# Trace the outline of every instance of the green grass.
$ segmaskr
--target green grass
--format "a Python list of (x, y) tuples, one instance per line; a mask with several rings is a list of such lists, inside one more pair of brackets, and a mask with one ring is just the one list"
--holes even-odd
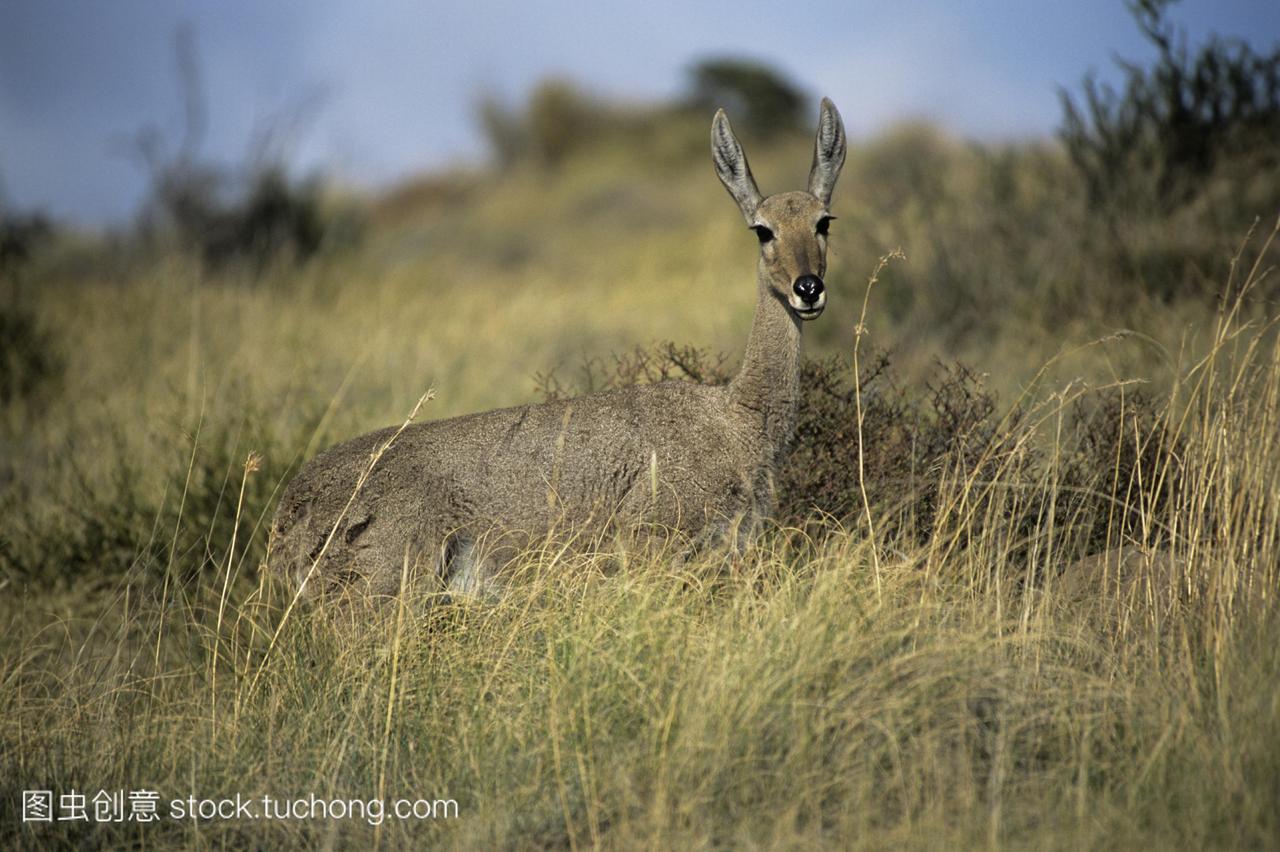
[[(37, 269), (33, 310), (58, 347), (58, 382), (4, 410), (0, 552), (0, 841), (27, 846), (416, 845), (469, 848), (1276, 847), (1280, 823), (1280, 363), (1263, 234), (1230, 264), (1243, 229), (1182, 236), (1188, 222), (1134, 222), (1132, 230), (1170, 255), (1212, 253), (1214, 272), (1164, 265), (1179, 297), (1133, 286), (1131, 272), (1087, 251), (1092, 226), (1054, 149), (974, 150), (917, 129), (855, 149), (837, 192), (829, 309), (807, 342), (811, 354), (846, 353), (875, 258), (900, 244), (906, 254), (872, 291), (863, 346), (893, 346), (905, 393), (921, 396), (934, 357), (962, 355), (1000, 391), (1007, 411), (997, 457), (920, 472), (936, 481), (936, 519), (926, 533), (886, 521), (894, 506), (865, 513), (800, 531), (776, 529), (740, 560), (678, 564), (654, 554), (533, 552), (514, 569), (502, 600), (440, 605), (415, 594), (357, 621), (298, 606), (261, 569), (273, 497), (300, 461), (332, 441), (401, 419), (433, 387), (425, 418), (532, 400), (536, 373), (666, 338), (739, 354), (754, 300), (752, 241), (703, 161), (650, 163), (614, 150), (584, 155), (558, 173), (454, 176), (449, 190), (376, 206), (365, 246), (254, 281), (209, 276), (173, 256), (115, 273), (53, 256)], [(458, 817), (438, 820), (168, 820), (150, 824), (20, 824), (22, 790), (157, 790), (161, 800), (234, 797), (456, 799)], [(1120, 419), (1147, 453), (1080, 473), (1073, 405), (1135, 379), (1155, 401), (1148, 419)], [(808, 147), (796, 141), (752, 157), (765, 191), (801, 185)], [(1183, 290), (1199, 274), (1218, 283), (1222, 305)]]

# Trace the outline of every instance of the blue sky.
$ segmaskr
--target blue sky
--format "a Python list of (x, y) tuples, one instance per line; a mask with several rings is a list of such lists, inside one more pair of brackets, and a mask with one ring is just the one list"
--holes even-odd
[[(242, 162), (258, 134), (280, 116), (299, 116), (297, 132), (286, 144), (299, 169), (320, 168), (356, 186), (380, 186), (425, 169), (484, 158), (484, 146), (473, 119), (473, 104), (483, 90), (516, 100), (547, 75), (566, 76), (603, 95), (639, 101), (680, 93), (690, 64), (707, 55), (741, 55), (767, 61), (815, 94), (835, 99), (855, 139), (906, 118), (926, 118), (958, 134), (986, 140), (1050, 135), (1060, 119), (1057, 86), (1075, 87), (1090, 68), (1114, 80), (1114, 56), (1140, 60), (1152, 55), (1120, 0), (1060, 2), (945, 0), (802, 3), (653, 0), (646, 2), (446, 2), (302, 0), (0, 0), (0, 199), (14, 207), (45, 209), (61, 219), (92, 225), (124, 221), (136, 210), (145, 188), (143, 169), (126, 155), (127, 141), (148, 124), (175, 139), (182, 124), (182, 104), (174, 69), (173, 34), (185, 23), (195, 35), (210, 115), (202, 153), (228, 163)], [(1210, 31), (1246, 38), (1263, 51), (1280, 42), (1280, 0), (1184, 0), (1173, 7), (1173, 20), (1186, 28), (1193, 44)]]

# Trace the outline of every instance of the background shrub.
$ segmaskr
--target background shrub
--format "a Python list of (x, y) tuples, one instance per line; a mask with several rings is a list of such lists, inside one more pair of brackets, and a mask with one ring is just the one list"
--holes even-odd
[(1247, 172), (1231, 174), (1236, 182), (1254, 180), (1258, 171), (1274, 173), (1280, 159), (1275, 140), (1280, 139), (1280, 45), (1269, 53), (1257, 53), (1246, 41), (1213, 36), (1193, 51), (1165, 15), (1173, 0), (1139, 0), (1129, 5), (1142, 32), (1159, 53), (1149, 68), (1121, 61), (1125, 79), (1122, 90), (1099, 84), (1094, 76), (1085, 77), (1081, 102), (1064, 90), (1061, 97), (1065, 117), (1060, 136), (1096, 207), (1184, 204), (1203, 191), (1205, 183), (1217, 173), (1229, 171), (1232, 164), (1245, 165)]
[(56, 350), (52, 335), (40, 326), (38, 318), (29, 305), (15, 298), (0, 305), (0, 406), (31, 397), (38, 388), (57, 377), (62, 369), (62, 361)]
[[(999, 445), (1008, 439), (996, 415), (996, 400), (973, 371), (959, 364), (939, 367), (939, 377), (921, 397), (905, 393), (895, 382), (888, 353), (875, 353), (862, 368), (859, 385), (862, 396), (865, 482), (869, 500), (878, 513), (893, 516), (895, 526), (908, 526), (923, 538), (930, 534), (945, 470), (952, 465), (969, 472), (1000, 463)], [(834, 356), (802, 362), (797, 423), (787, 460), (778, 474), (775, 519), (784, 526), (803, 527), (818, 519), (852, 523), (864, 509), (859, 485), (857, 409), (851, 366), (846, 359)], [(607, 361), (596, 359), (581, 364), (576, 376), (563, 381), (556, 372), (535, 377), (541, 397), (549, 400), (640, 384), (679, 379), (718, 386), (733, 377), (725, 355), (712, 356), (707, 350), (666, 343), (649, 348), (638, 348)]]
[[(1170, 412), (1148, 393), (1110, 389), (1077, 398), (1068, 410), (1039, 411), (1038, 418), (1061, 416), (1063, 427), (1052, 459), (1030, 439), (1036, 428), (1029, 411), (1004, 412), (980, 375), (961, 363), (937, 363), (933, 377), (921, 388), (906, 387), (896, 378), (889, 353), (878, 352), (865, 359), (859, 380), (862, 409), (863, 475), (860, 481), (857, 400), (850, 361), (842, 357), (808, 358), (802, 362), (797, 424), (788, 455), (777, 475), (774, 520), (781, 526), (818, 533), (826, 524), (859, 527), (865, 512), (862, 487), (877, 523), (876, 537), (897, 542), (945, 541), (955, 550), (984, 537), (986, 526), (1012, 530), (1002, 558), (1024, 560), (1039, 545), (1035, 531), (1053, 527), (1061, 548), (1092, 553), (1125, 541), (1158, 546), (1166, 536), (1151, 520), (1166, 518), (1184, 481), (1178, 460), (1186, 448), (1168, 427)], [(668, 379), (723, 385), (733, 376), (726, 358), (697, 348), (666, 343), (584, 363), (567, 379), (555, 371), (534, 377), (544, 401)]]
[(775, 69), (758, 62), (734, 57), (707, 58), (694, 65), (690, 72), (690, 103), (701, 115), (723, 107), (744, 130), (759, 138), (768, 139), (775, 136), (799, 131), (807, 116), (802, 115), (807, 99), (798, 87)]
[[(245, 164), (231, 167), (217, 165), (200, 154), (207, 123), (207, 112), (194, 36), (184, 27), (175, 36), (176, 71), (184, 106), (184, 126), (177, 140), (169, 140), (152, 126), (137, 132), (132, 151), (149, 176), (150, 191), (139, 220), (137, 239), (146, 244), (174, 245), (196, 257), (206, 268), (216, 271), (236, 266), (257, 274), (275, 262), (300, 263), (316, 255), (326, 244), (351, 242), (360, 235), (353, 208), (344, 209), (327, 202), (319, 176), (295, 177), (287, 166), (287, 156), (279, 142), (285, 133), (261, 132)], [(266, 126), (286, 124), (278, 117)]]
[(62, 367), (52, 336), (41, 324), (32, 298), (27, 296), (23, 286), (26, 269), (37, 252), (46, 247), (57, 235), (52, 222), (41, 214), (22, 214), (6, 211), (0, 206), (0, 336), (0, 407), (32, 396), (38, 388), (58, 375)]

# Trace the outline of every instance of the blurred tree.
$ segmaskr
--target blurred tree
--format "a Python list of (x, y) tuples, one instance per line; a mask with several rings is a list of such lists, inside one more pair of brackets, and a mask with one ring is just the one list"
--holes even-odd
[(526, 157), (545, 167), (557, 167), (577, 151), (599, 140), (600, 132), (617, 117), (609, 106), (594, 99), (570, 81), (552, 78), (540, 82), (530, 93), (527, 104), (522, 110), (508, 106), (492, 93), (483, 93), (476, 103), (476, 116), (500, 166), (507, 167)]
[(1203, 182), (1227, 160), (1250, 159), (1248, 172), (1275, 168), (1280, 155), (1280, 45), (1267, 54), (1256, 53), (1245, 41), (1212, 35), (1194, 54), (1187, 49), (1185, 33), (1175, 29), (1165, 15), (1175, 0), (1135, 0), (1128, 5), (1143, 34), (1159, 51), (1150, 68), (1120, 61), (1126, 79), (1122, 91), (1100, 83), (1092, 73), (1084, 79), (1081, 103), (1065, 90), (1060, 93), (1065, 117), (1059, 133), (1071, 158), (1084, 179), (1094, 206), (1149, 204), (1160, 207), (1183, 202), (1196, 194)]
[(0, 278), (13, 277), (30, 260), (34, 249), (52, 235), (54, 231), (51, 221), (41, 213), (23, 214), (9, 212), (0, 207)]
[[(61, 372), (62, 363), (52, 339), (42, 326), (24, 287), (24, 270), (38, 251), (55, 236), (55, 225), (42, 213), (22, 213), (9, 209), (0, 192), (0, 408), (17, 399), (30, 397), (37, 388)], [(0, 470), (0, 485), (8, 471)]]
[[(285, 123), (278, 116), (259, 131), (250, 161), (238, 169), (220, 168), (201, 157), (200, 150), (207, 127), (207, 111), (195, 41), (190, 29), (182, 26), (175, 35), (176, 66), (184, 110), (184, 122), (177, 146), (167, 145), (164, 134), (153, 127), (144, 128), (135, 137), (130, 148), (149, 175), (152, 188), (138, 228), (144, 240), (161, 234), (199, 257), (210, 269), (238, 263), (260, 270), (278, 258), (301, 261), (319, 252), (331, 231), (331, 216), (325, 212), (322, 183), (318, 178), (293, 179), (286, 165)], [(317, 96), (302, 100), (301, 110), (314, 111)], [(359, 228), (347, 228), (348, 236), (356, 234)]]
[(475, 104), (475, 115), (484, 134), (500, 167), (506, 168), (514, 164), (528, 149), (527, 129), (520, 115), (504, 104), (495, 93), (488, 91), (480, 95)]
[(733, 121), (756, 136), (766, 137), (795, 130), (801, 126), (801, 114), (806, 98), (798, 88), (774, 69), (754, 60), (729, 58), (714, 58), (701, 61), (691, 69), (691, 103), (702, 109), (725, 108)]
[(528, 108), (528, 127), (534, 155), (545, 165), (557, 166), (588, 138), (597, 110), (588, 97), (569, 81), (551, 79), (540, 83), (531, 95)]

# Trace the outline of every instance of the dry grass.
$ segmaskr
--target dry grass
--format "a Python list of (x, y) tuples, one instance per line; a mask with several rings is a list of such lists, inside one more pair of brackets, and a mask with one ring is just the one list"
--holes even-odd
[[(0, 835), (9, 846), (424, 845), (467, 848), (1014, 847), (1274, 847), (1280, 834), (1280, 349), (1265, 299), (1267, 248), (1257, 239), (1232, 273), (1222, 305), (1138, 300), (1131, 314), (1104, 325), (1088, 306), (1061, 323), (1022, 292), (975, 337), (959, 336), (888, 291), (929, 276), (923, 258), (964, 247), (973, 220), (935, 209), (882, 246), (857, 224), (893, 231), (868, 211), (844, 213), (833, 241), (832, 308), (811, 352), (847, 351), (873, 259), (900, 242), (909, 259), (871, 294), (866, 341), (901, 339), (902, 360), (920, 366), (955, 342), (1007, 393), (992, 455), (919, 472), (933, 490), (934, 517), (924, 536), (869, 500), (849, 523), (774, 531), (740, 562), (680, 564), (621, 551), (585, 556), (536, 551), (515, 567), (502, 600), (438, 605), (411, 594), (354, 624), (299, 606), (258, 571), (273, 494), (300, 459), (338, 437), (401, 420), (429, 386), (433, 417), (530, 399), (536, 371), (666, 338), (737, 353), (754, 298), (749, 242), (705, 169), (655, 181), (602, 156), (552, 178), (528, 172), (410, 212), (398, 209), (365, 249), (256, 283), (209, 279), (177, 259), (121, 282), (51, 280), (39, 310), (64, 347), (65, 379), (41, 410), (6, 415), (3, 640), (0, 644)], [(172, 798), (235, 796), (456, 799), (458, 818), (431, 820), (168, 820), (146, 825), (19, 824), (21, 790), (158, 790), (163, 814)], [(1142, 450), (1082, 472), (1072, 407), (1106, 385), (1126, 394), (1113, 417)], [(844, 198), (874, 198), (877, 147), (852, 156)], [(1014, 210), (1043, 196), (1053, 168), (1019, 171)], [(971, 181), (970, 156), (928, 136), (950, 159), (945, 181)], [(1134, 378), (1157, 400), (1147, 419), (1128, 416)], [(1011, 264), (1012, 248), (988, 247), (994, 265)], [(773, 157), (755, 168), (775, 188)], [(1108, 336), (1121, 321), (1141, 333)]]

